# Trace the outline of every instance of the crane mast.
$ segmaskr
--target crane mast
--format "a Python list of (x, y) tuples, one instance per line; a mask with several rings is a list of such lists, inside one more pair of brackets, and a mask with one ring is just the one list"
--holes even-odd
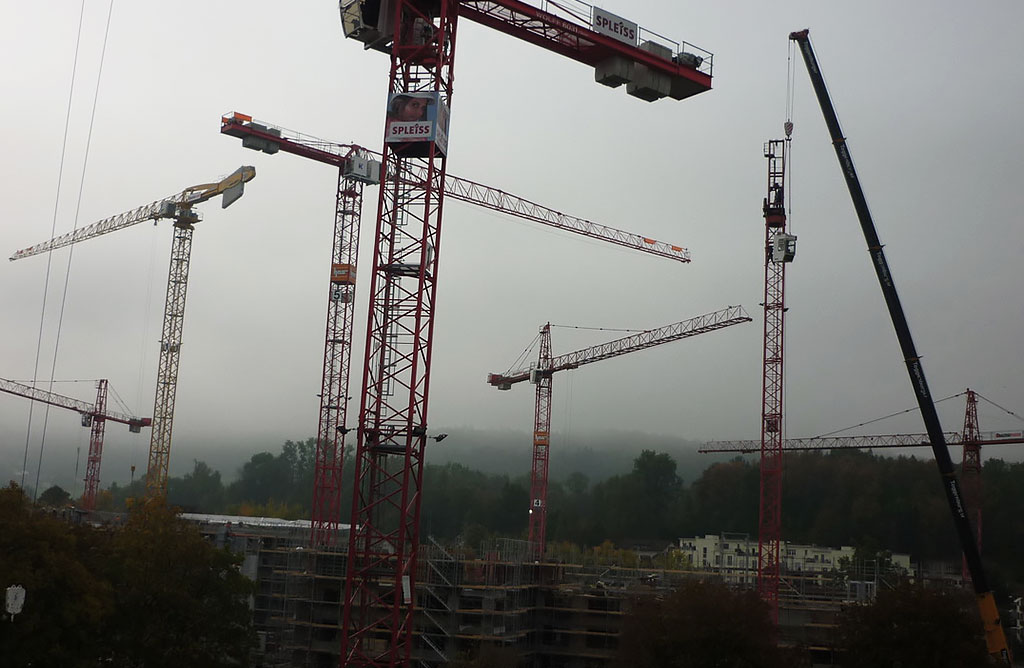
[(357, 260), (364, 185), (379, 183), (380, 164), (368, 150), (358, 146), (333, 143), (292, 132), (253, 120), (251, 116), (235, 112), (221, 117), (221, 133), (242, 139), (243, 147), (272, 154), (281, 150), (336, 167), (338, 171), (333, 239), (327, 296), (326, 324), (312, 496), (310, 544), (314, 547), (330, 547), (335, 545), (341, 520), (341, 490), (348, 407)]
[[(570, 58), (594, 64), (596, 80), (612, 87), (626, 83), (628, 93), (649, 101), (669, 96), (679, 99), (710, 89), (710, 62), (687, 61), (686, 54), (648, 39), (638, 45), (637, 25), (592, 13), (591, 27), (556, 16), (520, 2), (473, 2), (466, 0), (341, 0), (339, 6), (344, 34), (390, 55), (389, 95), (373, 260), (355, 464), (355, 478), (344, 601), (342, 663), (349, 666), (407, 666), (411, 658), (415, 588), (432, 343), (442, 216), (457, 27), (459, 14)], [(633, 32), (623, 39), (605, 21)], [(597, 11), (578, 1), (576, 6)]]
[(956, 475), (936, 410), (899, 296), (861, 186), (846, 139), (843, 134), (819, 65), (809, 39), (809, 29), (791, 33), (790, 38), (800, 49), (843, 173), (894, 328), (926, 428), (964, 556), (969, 569), (985, 633), (989, 655), (996, 661), (1008, 666), (1012, 660), (993, 594), (987, 582), (965, 500)]
[(186, 295), (194, 225), (202, 219), (200, 213), (194, 209), (196, 205), (222, 195), (222, 208), (226, 208), (243, 195), (245, 183), (255, 178), (255, 168), (244, 165), (219, 181), (191, 186), (178, 194), (97, 222), (87, 227), (16, 252), (9, 258), (13, 261), (83, 241), (149, 220), (172, 219), (174, 228), (162, 326), (146, 484), (148, 496), (166, 497), (167, 479)]
[[(426, 444), (429, 383), (446, 160), (447, 107), (451, 104), (458, 9), (455, 0), (442, 0), (438, 3), (395, 1), (392, 15), (395, 29), (391, 52), (389, 106), (405, 95), (433, 104), (432, 141), (399, 141), (400, 136), (389, 136), (385, 139), (370, 285), (370, 298), (355, 459), (354, 486), (343, 611), (341, 662), (350, 666), (408, 666), (411, 657), (424, 450)], [(420, 169), (423, 179), (409, 178), (412, 165)]]
[(765, 147), (764, 156), (768, 162), (767, 194), (762, 207), (765, 224), (764, 313), (762, 382), (762, 410), (760, 454), (758, 587), (761, 598), (768, 604), (773, 623), (778, 624), (778, 608), (781, 538), (783, 394), (785, 298), (785, 267), (794, 259), (796, 237), (787, 233), (787, 219), (785, 206), (787, 138), (783, 140), (770, 140)]
[(535, 385), (535, 406), (529, 516), (529, 543), (535, 559), (543, 559), (546, 549), (546, 526), (551, 414), (552, 378), (556, 372), (570, 369), (731, 326), (752, 321), (741, 306), (731, 306), (721, 310), (555, 357), (551, 354), (550, 322), (541, 327), (539, 353), (537, 365), (527, 369), (488, 374), (487, 382), (500, 390), (510, 390), (513, 384), (528, 380)]
[[(973, 523), (977, 547), (980, 555), (982, 543), (982, 505), (983, 493), (982, 486), (981, 439), (977, 411), (977, 398), (975, 392), (967, 388), (966, 408), (962, 438), (962, 453), (961, 480), (964, 490), (964, 496), (968, 509), (973, 509)], [(963, 577), (965, 582), (971, 577), (970, 568), (965, 557), (962, 564)]]
[(127, 424), (131, 433), (139, 433), (142, 427), (150, 427), (152, 422), (150, 418), (141, 418), (107, 410), (108, 380), (104, 379), (97, 380), (97, 397), (93, 406), (75, 399), (6, 379), (0, 379), (0, 391), (31, 399), (42, 403), (72, 410), (80, 413), (82, 426), (90, 428), (91, 432), (82, 500), (82, 508), (90, 511), (95, 509), (96, 496), (99, 489), (101, 463), (106, 420)]

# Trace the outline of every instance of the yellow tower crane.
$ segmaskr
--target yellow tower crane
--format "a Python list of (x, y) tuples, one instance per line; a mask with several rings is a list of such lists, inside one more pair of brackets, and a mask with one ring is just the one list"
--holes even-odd
[(255, 167), (242, 166), (226, 177), (216, 182), (194, 185), (177, 194), (97, 222), (42, 243), (15, 252), (9, 259), (14, 261), (67, 246), (146, 221), (167, 218), (173, 220), (174, 231), (167, 285), (152, 424), (152, 431), (146, 482), (148, 496), (166, 496), (171, 438), (186, 295), (194, 225), (202, 219), (194, 206), (223, 194), (222, 208), (226, 208), (242, 196), (245, 183), (255, 178)]

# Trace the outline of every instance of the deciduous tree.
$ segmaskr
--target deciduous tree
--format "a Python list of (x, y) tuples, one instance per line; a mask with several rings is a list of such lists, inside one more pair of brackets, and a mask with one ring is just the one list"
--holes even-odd
[(980, 668), (989, 665), (980, 620), (970, 595), (961, 592), (903, 583), (893, 589), (880, 591), (875, 601), (868, 605), (852, 605), (844, 608), (840, 616), (840, 647), (843, 653), (840, 660), (843, 668), (870, 668), (896, 666), (904, 668)]
[(752, 590), (733, 590), (720, 583), (690, 580), (670, 594), (660, 598), (652, 596), (635, 599), (631, 610), (624, 619), (616, 664), (622, 668), (742, 668), (753, 666), (761, 668), (795, 668), (804, 664), (798, 654), (778, 648), (774, 628), (770, 621), (767, 607)]

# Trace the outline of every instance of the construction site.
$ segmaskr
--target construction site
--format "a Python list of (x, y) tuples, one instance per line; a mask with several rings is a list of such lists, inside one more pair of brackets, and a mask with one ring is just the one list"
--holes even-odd
[[(531, 668), (604, 668), (616, 660), (623, 620), (637, 599), (663, 596), (691, 578), (757, 591), (783, 646), (805, 649), (816, 665), (835, 665), (840, 606), (870, 601), (892, 573), (853, 559), (853, 547), (787, 546), (782, 464), (787, 451), (924, 447), (932, 458), (964, 562), (925, 566), (895, 554), (900, 576), (973, 591), (989, 657), (998, 665), (1012, 665), (1006, 631), (982, 558), (982, 446), (1024, 444), (1024, 430), (981, 431), (977, 394), (968, 388), (962, 429), (943, 428), (913, 337), (911, 315), (925, 322), (925, 343), (943, 351), (927, 361), (939, 368), (961, 341), (938, 345), (920, 290), (935, 273), (910, 274), (915, 306), (905, 311), (851, 153), (863, 143), (847, 142), (824, 73), (805, 27), (774, 36), (790, 50), (785, 83), (770, 86), (786, 114), (746, 107), (730, 131), (760, 113), (782, 132), (743, 147), (743, 183), (719, 199), (744, 202), (743, 233), (702, 223), (694, 248), (654, 237), (679, 232), (675, 214), (707, 196), (667, 170), (648, 169), (643, 152), (613, 154), (623, 117), (680, 145), (667, 164), (692, 178), (735, 169), (684, 171), (686, 134), (701, 131), (647, 109), (701, 104), (719, 75), (714, 53), (686, 40), (578, 0), (341, 0), (332, 14), (339, 53), (361, 65), (342, 85), (347, 105), (369, 107), (384, 141), (370, 146), (315, 137), (245, 110), (219, 111), (220, 152), (248, 159), (233, 171), (145, 204), (121, 205), (49, 240), (17, 239), (13, 273), (46, 257), (46, 294), (52, 253), (71, 246), (81, 255), (155, 225), (170, 255), (158, 334), (149, 333), (137, 374), (153, 404), (148, 418), (117, 406), (108, 379), (98, 380), (94, 404), (65, 395), (39, 386), (43, 318), (36, 336), (35, 369), (2, 374), (0, 392), (77, 414), (89, 433), (79, 510), (85, 521), (105, 521), (97, 506), (108, 421), (149, 436), (143, 478), (148, 499), (166, 499), (183, 427), (196, 441), (220, 433), (251, 439), (303, 420), (316, 433), (309, 520), (186, 514), (210, 541), (244, 557), (242, 572), (257, 584), (250, 605), (259, 642), (251, 658), (259, 666), (442, 666), (470, 656), (483, 645), (505, 648)], [(730, 410), (707, 426), (702, 452), (758, 455), (757, 535), (697, 536), (652, 550), (637, 548), (634, 563), (557, 554), (549, 545), (551, 450), (558, 447), (560, 419), (553, 379), (589, 365), (682, 341), (659, 350), (663, 361), (625, 373), (611, 362), (602, 382), (620, 392), (601, 419), (640, 426), (670, 416), (663, 428), (678, 435), (724, 401), (711, 395), (746, 384), (761, 410)], [(480, 546), (437, 541), (421, 525), (426, 454), (448, 437), (427, 407), (440, 398), (449, 424), (471, 424), (504, 415), (529, 432), (529, 494), (525, 537), (489, 539)], [(530, 148), (509, 119), (482, 126), (467, 147), (453, 131), (475, 125), (473, 116), (453, 118), (456, 33), (465, 38), (459, 61), (490, 62), (476, 48), (494, 32), (497, 50), (512, 45), (570, 65), (605, 98), (620, 97), (635, 105), (604, 127), (598, 103), (573, 112), (581, 127), (595, 123), (591, 142)], [(309, 242), (268, 235), (295, 226), (287, 209), (254, 231), (191, 252), (207, 203), (220, 199), (225, 221), (254, 199), (264, 208), (274, 198), (300, 210), (324, 191), (329, 183), (333, 232)], [(629, 231), (448, 172), (448, 153), (487, 146), (481, 166), (516, 163), (545, 199), (558, 198), (574, 178), (595, 198), (604, 190), (616, 201), (591, 208), (610, 215), (629, 199)], [(800, 231), (812, 239), (818, 278), (797, 277), (804, 286), (843, 274), (847, 255), (860, 254), (848, 299), (859, 320), (833, 332), (825, 324), (840, 298), (787, 293), (787, 272), (797, 259), (793, 195), (806, 199), (803, 220), (842, 215), (846, 229), (827, 250), (812, 225)], [(456, 286), (442, 277), (442, 217), (462, 221), (452, 204), (559, 239), (506, 247), (476, 229), (472, 241), (446, 235), (464, 265)], [(915, 403), (923, 433), (832, 437), (829, 408), (848, 401), (868, 408), (876, 394), (880, 405)], [(550, 334), (564, 313), (604, 318), (616, 310), (649, 320), (621, 335), (568, 352), (555, 353)], [(799, 368), (812, 418), (800, 424), (819, 437), (792, 439), (785, 367), (794, 326), (786, 314), (795, 302), (804, 310), (796, 325), (822, 355)], [(461, 372), (486, 356), (507, 355), (520, 333), (508, 330), (541, 302), (549, 315), (530, 323), (536, 340), (507, 370)], [(730, 279), (689, 282), (667, 272), (698, 263), (707, 227), (733, 245), (712, 263)], [(101, 359), (108, 326), (95, 313), (121, 305), (113, 294), (132, 283), (120, 269), (107, 300), (91, 299), (89, 334), (90, 347), (75, 359)], [(827, 171), (841, 194), (825, 205), (803, 189), (792, 159), (799, 141), (817, 145), (799, 165), (815, 179)], [(568, 122), (572, 94), (531, 101), (526, 87), (493, 106), (548, 106), (553, 126)], [(638, 173), (669, 203), (649, 216), (625, 175)], [(794, 143), (793, 98), (798, 88), (808, 95), (808, 133)], [(366, 62), (388, 67), (386, 99), (374, 100)], [(224, 337), (190, 369), (186, 331), (208, 341)], [(585, 165), (559, 164), (587, 143), (609, 152)], [(223, 402), (205, 432), (180, 417)], [(294, 328), (285, 311), (298, 304), (318, 312)], [(200, 297), (222, 291), (185, 316), (190, 279)], [(275, 181), (277, 168), (303, 170), (299, 187)], [(853, 340), (877, 335), (889, 347), (856, 352)], [(261, 99), (273, 116), (300, 96)], [(20, 484), (39, 491), (43, 446), (34, 484), (27, 484), (28, 436)], [(450, 287), (465, 297), (450, 310), (438, 294)], [(467, 68), (466, 91), (492, 75)], [(176, 141), (166, 127), (152, 135), (167, 151)], [(113, 257), (96, 254), (97, 272), (112, 272)], [(865, 376), (881, 368), (898, 377), (875, 383)], [(845, 62), (833, 83), (853, 89)], [(734, 424), (754, 439), (724, 441)], [(737, 379), (731, 369), (756, 367), (756, 378)], [(351, 498), (342, 496), (343, 474), (355, 477)], [(293, 75), (267, 72), (256, 88)], [(994, 368), (1017, 379), (1004, 354)], [(673, 393), (684, 384), (694, 393), (686, 402)], [(192, 159), (188, 173), (210, 176)], [(613, 374), (638, 377), (636, 389)], [(292, 330), (314, 331), (296, 344)], [(840, 578), (837, 558), (853, 564)], [(658, 566), (674, 554), (680, 568)], [(917, 270), (915, 254), (897, 256)], [(491, 274), (513, 287), (488, 285)], [(510, 392), (502, 407), (493, 389)], [(242, 106), (252, 98), (232, 88)], [(249, 392), (270, 397), (257, 406)], [(202, 108), (211, 129), (218, 118)], [(844, 370), (825, 368), (840, 357)], [(846, 391), (864, 374), (859, 392)]]
[[(744, 567), (699, 566), (683, 570), (667, 570), (650, 564), (618, 565), (585, 558), (566, 563), (530, 560), (530, 544), (523, 540), (499, 539), (472, 549), (460, 544), (444, 546), (430, 537), (420, 548), (421, 559), (416, 584), (411, 666), (441, 666), (478, 650), (482, 642), (508, 648), (526, 665), (548, 668), (596, 668), (610, 665), (618, 650), (622, 619), (637, 598), (664, 595), (688, 578), (720, 580), (734, 586), (756, 586), (756, 538), (733, 536), (732, 542), (742, 541), (753, 558)], [(251, 606), (260, 643), (253, 657), (256, 666), (339, 666), (341, 599), (346, 568), (345, 552), (309, 549), (309, 523), (259, 518), (188, 515), (214, 543), (246, 556), (243, 571), (258, 584)], [(817, 665), (835, 665), (836, 615), (841, 605), (870, 600), (876, 587), (885, 587), (892, 574), (879, 573), (873, 564), (859, 564), (860, 571), (840, 577), (787, 572), (780, 601), (780, 639), (784, 644), (805, 649)], [(907, 563), (906, 573), (933, 584), (960, 585), (960, 571), (951, 563), (938, 570)]]

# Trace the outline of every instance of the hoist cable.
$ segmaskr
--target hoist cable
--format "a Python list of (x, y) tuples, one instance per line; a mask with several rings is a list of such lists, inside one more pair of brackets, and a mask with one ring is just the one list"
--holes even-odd
[[(96, 80), (83, 161), (75, 212), (73, 230), (77, 228), (85, 179), (87, 172), (89, 155), (97, 105), (114, 2), (111, 0), (108, 11)], [(69, 251), (52, 359), (49, 384), (51, 391), (55, 374), (63, 320), (66, 303), (74, 250), (73, 244)], [(37, 496), (42, 464), (49, 410), (48, 405), (44, 415), (33, 499)], [(69, 98), (67, 114), (68, 123), (70, 118), (71, 102)], [(77, 67), (79, 46), (76, 44), (75, 62)], [(67, 126), (65, 132), (65, 147), (62, 152), (66, 151)], [(81, 19), (80, 17), (79, 32), (79, 45), (81, 34)], [(56, 204), (55, 202), (54, 227), (56, 223)], [(59, 202), (60, 185), (58, 185), (57, 198)], [(74, 84), (72, 76), (72, 91)]]
[[(74, 92), (74, 84), (76, 75), (84, 14), (84, 0), (80, 6), (80, 12), (71, 79), (66, 108), (66, 113), (61, 155), (58, 170), (57, 189), (55, 194), (51, 230), (51, 238), (55, 236), (57, 213), (63, 176), (63, 171), (67, 148), (72, 100)], [(47, 261), (44, 279), (44, 286), (36, 348), (31, 384), (34, 389), (37, 381), (41, 351), (49, 281), (51, 267), (52, 253), (47, 253)], [(24, 490), (33, 415), (35, 402), (30, 402), (20, 486)], [(32, 496), (34, 501), (38, 493), (35, 489)]]

